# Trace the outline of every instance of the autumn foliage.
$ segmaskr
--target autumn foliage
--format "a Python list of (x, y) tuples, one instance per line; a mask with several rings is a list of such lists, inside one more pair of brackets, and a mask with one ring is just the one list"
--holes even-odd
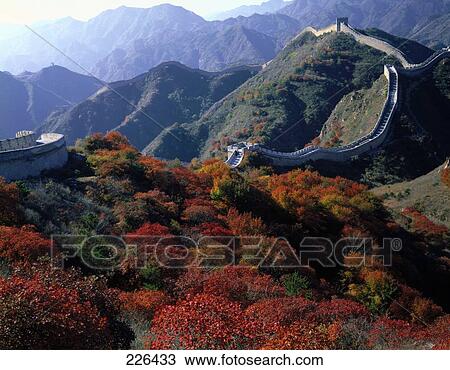
[(446, 167), (448, 168), (443, 169), (441, 173), (441, 181), (448, 187), (450, 187), (450, 167)]
[(0, 257), (10, 262), (27, 261), (34, 260), (41, 256), (50, 255), (50, 241), (45, 238), (40, 234), (34, 231), (32, 227), (25, 227), (20, 228), (10, 227), (4, 227), (0, 226)]
[[(9, 184), (0, 179), (0, 348), (5, 349), (234, 349), (448, 349), (450, 345), (447, 296), (436, 287), (425, 292), (409, 285), (430, 287), (434, 281), (448, 287), (448, 261), (444, 253), (447, 229), (432, 222), (417, 210), (407, 209), (403, 214), (414, 232), (408, 231), (388, 214), (380, 201), (363, 185), (340, 177), (328, 178), (310, 170), (295, 170), (278, 174), (267, 168), (233, 171), (221, 160), (194, 161), (188, 166), (144, 156), (120, 134), (113, 132), (106, 135), (96, 134), (82, 141), (75, 149), (85, 157), (84, 174), (68, 169), (70, 178), (55, 179), (63, 194), (52, 198), (52, 187), (35, 183)], [(409, 247), (394, 255), (392, 267), (372, 262), (372, 250), (348, 252), (342, 257), (346, 263), (362, 256), (367, 266), (353, 264), (324, 268), (317, 263), (298, 267), (300, 242), (307, 236), (322, 237), (334, 243), (344, 237), (372, 238), (375, 250), (382, 245), (384, 238), (403, 238)], [(86, 235), (108, 234), (122, 237), (128, 248), (118, 246), (118, 263), (104, 271), (86, 267), (79, 256), (66, 256), (63, 269), (53, 269), (50, 258), (50, 237), (52, 233), (75, 234), (80, 230)], [(56, 224), (55, 218), (61, 216), (69, 221)], [(57, 210), (59, 215), (47, 215), (48, 209)]]
[(116, 346), (113, 336), (113, 331), (104, 307), (95, 305), (95, 300), (90, 300), (79, 291), (84, 287), (64, 286), (56, 282), (47, 281), (46, 276), (36, 275), (30, 278), (14, 277), (8, 279), (0, 278), (0, 348), (7, 349), (98, 349), (112, 348)]
[(223, 297), (205, 294), (188, 296), (187, 300), (179, 302), (173, 306), (165, 306), (152, 321), (147, 344), (148, 349), (231, 349), (229, 350), (256, 348), (258, 344), (267, 334), (266, 329), (269, 333), (273, 328), (266, 328), (256, 321), (249, 319), (242, 310), (240, 305)]
[(152, 318), (157, 309), (169, 303), (171, 301), (164, 292), (159, 291), (143, 290), (133, 292), (121, 292), (119, 295), (119, 299), (122, 311), (129, 314), (138, 315), (145, 317), (149, 320)]
[(413, 229), (421, 233), (428, 235), (438, 235), (446, 233), (449, 231), (447, 227), (443, 225), (439, 225), (433, 222), (427, 217), (420, 212), (415, 209), (411, 208), (407, 208), (402, 211), (403, 215), (404, 215), (412, 220), (412, 225)]

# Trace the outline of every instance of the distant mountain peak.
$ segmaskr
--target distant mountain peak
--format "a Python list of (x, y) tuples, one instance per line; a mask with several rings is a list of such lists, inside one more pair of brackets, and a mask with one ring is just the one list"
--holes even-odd
[(286, 0), (266, 0), (268, 1), (263, 1), (258, 5), (245, 5), (223, 12), (215, 14), (210, 17), (211, 19), (220, 20), (225, 20), (229, 18), (246, 17), (256, 14), (274, 13), (293, 2), (292, 1)]

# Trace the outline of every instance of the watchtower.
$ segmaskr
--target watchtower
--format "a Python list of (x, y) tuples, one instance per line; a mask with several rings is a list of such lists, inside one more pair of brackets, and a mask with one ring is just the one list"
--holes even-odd
[(348, 26), (348, 17), (339, 17), (341, 18), (337, 18), (336, 24), (337, 28), (337, 32), (341, 32), (342, 28), (342, 24)]

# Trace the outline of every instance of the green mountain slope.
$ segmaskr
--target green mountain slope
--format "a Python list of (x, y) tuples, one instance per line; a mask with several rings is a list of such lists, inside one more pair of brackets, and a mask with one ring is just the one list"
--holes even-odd
[(178, 158), (186, 160), (199, 156), (223, 155), (227, 144), (238, 141), (249, 140), (265, 143), (271, 147), (285, 151), (301, 148), (319, 134), (324, 123), (342, 97), (352, 91), (368, 87), (383, 73), (383, 66), (389, 59), (382, 53), (358, 43), (352, 38), (344, 34), (329, 34), (318, 38), (307, 32), (291, 42), (265, 69), (222, 102), (216, 105), (197, 122), (190, 124), (177, 125), (171, 128), (171, 132), (186, 139), (187, 144), (177, 148), (172, 136), (167, 132), (163, 133), (145, 150), (149, 153), (166, 158)]
[(326, 122), (316, 143), (324, 147), (334, 147), (348, 144), (368, 134), (375, 126), (385, 103), (387, 94), (388, 85), (385, 77), (381, 76), (370, 88), (353, 92), (345, 96), (338, 104)]
[(191, 122), (196, 120), (213, 104), (231, 92), (256, 73), (258, 69), (245, 67), (218, 73), (212, 73), (191, 69), (175, 62), (163, 64), (142, 75), (128, 81), (124, 81), (111, 84), (111, 89), (102, 89), (94, 96), (61, 115), (57, 115), (48, 120), (44, 127), (44, 131), (55, 131), (65, 134), (69, 143), (73, 143), (77, 140), (95, 132), (104, 132), (116, 130), (126, 135), (132, 144), (139, 148), (143, 148), (166, 127), (178, 122)]
[[(382, 148), (372, 153), (355, 158), (349, 163), (315, 163), (314, 167), (328, 176), (343, 176), (361, 181), (373, 187), (413, 180), (428, 173), (442, 164), (450, 154), (450, 67), (449, 58), (442, 61), (427, 73), (419, 77), (410, 78), (400, 75), (400, 94), (399, 109), (393, 120), (391, 133), (389, 139)], [(359, 105), (358, 100), (354, 104)]]

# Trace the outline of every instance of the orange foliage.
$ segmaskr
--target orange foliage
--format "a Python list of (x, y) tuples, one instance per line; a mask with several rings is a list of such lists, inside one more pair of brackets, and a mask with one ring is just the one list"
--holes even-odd
[(251, 213), (246, 213), (240, 214), (235, 208), (231, 208), (228, 213), (227, 217), (227, 221), (230, 228), (234, 234), (240, 236), (263, 235), (267, 234), (267, 228), (264, 224), (261, 218), (257, 218), (253, 217)]
[(443, 169), (441, 173), (441, 180), (446, 186), (450, 187), (450, 167)]
[(50, 251), (50, 241), (46, 239), (30, 227), (15, 228), (13, 227), (0, 227), (0, 258), (6, 259), (10, 262), (29, 261), (45, 255), (49, 255)]
[(282, 207), (298, 217), (304, 219), (311, 224), (324, 221), (324, 217), (320, 213), (323, 208), (328, 209), (334, 216), (343, 221), (348, 221), (354, 216), (357, 205), (351, 203), (353, 198), (366, 191), (367, 187), (339, 177), (334, 179), (322, 177), (316, 172), (295, 170), (284, 174), (271, 177), (268, 183), (269, 190), (276, 201)]
[(440, 235), (448, 232), (449, 231), (447, 227), (443, 225), (436, 224), (429, 219), (424, 215), (415, 209), (411, 208), (407, 208), (402, 211), (402, 214), (408, 217), (412, 220), (412, 226), (415, 231), (422, 233), (426, 235)]
[(319, 325), (306, 321), (299, 321), (279, 332), (275, 338), (269, 340), (263, 345), (261, 349), (266, 350), (329, 350), (335, 348), (335, 344), (340, 332), (340, 325), (338, 322), (326, 325)]
[(164, 292), (159, 291), (141, 290), (136, 292), (121, 292), (118, 297), (121, 305), (121, 309), (127, 313), (132, 314), (137, 314), (147, 318), (147, 319), (151, 319), (158, 308), (165, 305), (169, 303), (169, 299)]
[(171, 350), (179, 349), (194, 350), (225, 350), (248, 349), (257, 348), (268, 335), (273, 332), (276, 328), (267, 328), (255, 321), (248, 318), (242, 310), (239, 304), (219, 296), (203, 294), (194, 296), (188, 296), (186, 300), (171, 306), (165, 306), (158, 312), (152, 322), (146, 346), (148, 349)]

